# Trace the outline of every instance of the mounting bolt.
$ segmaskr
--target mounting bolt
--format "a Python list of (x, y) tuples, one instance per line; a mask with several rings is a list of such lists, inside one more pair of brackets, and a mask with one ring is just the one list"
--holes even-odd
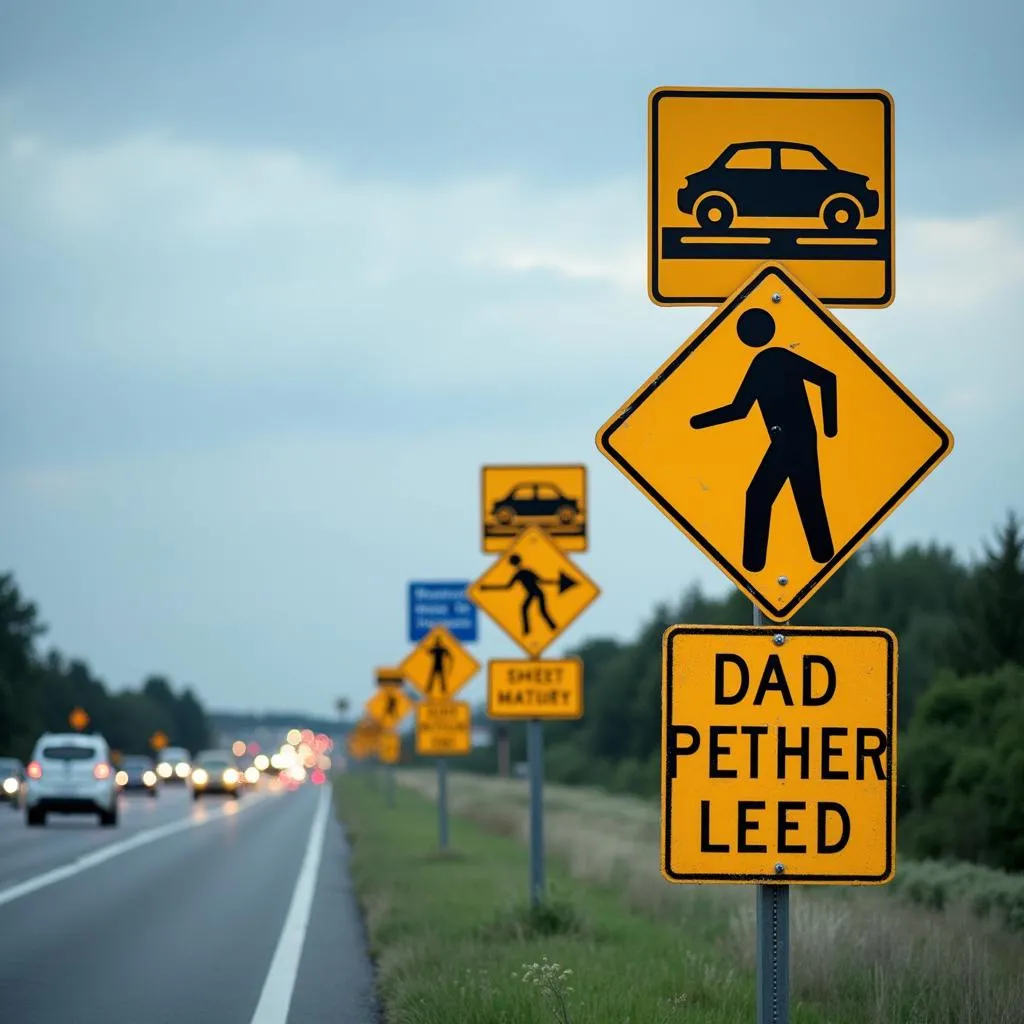
[(780, 647), (784, 645), (785, 641), (784, 634), (778, 633), (773, 636), (773, 642), (775, 645)]
[(776, 292), (772, 294), (771, 299), (773, 303), (777, 304), (781, 302), (781, 294)]
[(777, 581), (780, 586), (786, 586), (788, 583), (788, 577), (784, 575), (779, 576)]
[(784, 865), (781, 863), (776, 863), (774, 866), (774, 872), (778, 875), (783, 873), (785, 869)]

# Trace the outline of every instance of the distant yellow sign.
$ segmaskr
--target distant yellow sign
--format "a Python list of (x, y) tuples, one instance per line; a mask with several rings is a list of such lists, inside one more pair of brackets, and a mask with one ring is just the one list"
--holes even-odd
[(402, 686), (405, 682), (400, 668), (377, 667), (375, 674), (375, 679), (378, 686)]
[(68, 720), (72, 728), (77, 731), (82, 731), (86, 729), (90, 722), (90, 718), (86, 711), (80, 707), (75, 707), (69, 715)]
[(467, 591), (469, 598), (490, 616), (531, 656), (538, 657), (601, 593), (597, 585), (568, 558), (543, 531), (536, 527), (527, 527), (511, 546)]
[(391, 686), (385, 686), (377, 690), (364, 706), (365, 713), (385, 730), (389, 730), (395, 727), (412, 709), (413, 703), (407, 695), (399, 688)]
[(379, 738), (382, 732), (381, 726), (375, 721), (363, 718), (349, 733), (347, 739), (347, 747), (350, 756), (358, 760), (362, 760), (374, 755), (377, 751)]
[(150, 738), (150, 744), (153, 749), (158, 751), (163, 749), (168, 745), (169, 739), (163, 732), (158, 730)]
[(491, 660), (488, 665), (488, 716), (497, 719), (575, 719), (583, 716), (583, 662), (577, 658), (560, 660)]
[(671, 882), (887, 883), (895, 868), (896, 716), (897, 641), (889, 630), (873, 628), (838, 629), (807, 627), (744, 628), (676, 625), (666, 630), (663, 643), (662, 873)]
[(665, 88), (654, 89), (649, 98), (649, 294), (656, 304), (718, 305), (765, 261), (783, 261), (826, 306), (886, 307), (894, 298), (894, 114), (892, 97), (884, 91)]
[(415, 737), (416, 753), (421, 756), (454, 756), (468, 754), (472, 748), (471, 733), (472, 729), (470, 704), (460, 701), (425, 701), (416, 706), (416, 730)]
[(586, 467), (582, 465), (483, 466), (481, 483), (482, 549), (486, 552), (505, 551), (526, 527), (535, 526), (544, 530), (558, 547), (566, 551), (585, 551), (587, 547), (587, 512)]
[(385, 732), (380, 735), (377, 746), (377, 753), (381, 762), (385, 764), (395, 764), (399, 762), (401, 757), (401, 740), (400, 736), (393, 732)]
[(597, 434), (597, 447), (774, 620), (787, 621), (953, 448), (953, 435), (841, 324), (780, 265), (765, 265), (632, 395)]
[(463, 688), (479, 669), (479, 664), (458, 641), (446, 627), (439, 625), (430, 630), (402, 663), (400, 670), (406, 679), (428, 700), (447, 700)]

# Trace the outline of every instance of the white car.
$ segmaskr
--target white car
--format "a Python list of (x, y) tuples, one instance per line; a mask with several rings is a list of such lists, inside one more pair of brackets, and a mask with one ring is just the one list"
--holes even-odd
[(118, 821), (118, 789), (107, 743), (103, 737), (95, 734), (48, 734), (43, 735), (36, 743), (31, 760), (26, 769), (25, 803), (27, 825), (32, 826), (45, 825), (47, 813), (74, 814), (97, 814), (102, 826), (115, 826)]

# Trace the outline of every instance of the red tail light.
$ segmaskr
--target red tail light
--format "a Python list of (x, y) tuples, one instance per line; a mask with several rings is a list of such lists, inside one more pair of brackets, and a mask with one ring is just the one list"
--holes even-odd
[(42, 770), (41, 766), (38, 762), (32, 761), (27, 767), (26, 772), (29, 777), (33, 779), (40, 779), (42, 775)]
[(94, 766), (93, 772), (95, 779), (102, 780), (108, 778), (111, 770), (109, 764), (105, 763), (99, 763)]

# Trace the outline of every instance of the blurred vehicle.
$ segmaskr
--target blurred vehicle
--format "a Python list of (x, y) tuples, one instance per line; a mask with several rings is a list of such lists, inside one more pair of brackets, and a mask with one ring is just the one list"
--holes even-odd
[(158, 777), (156, 771), (156, 766), (152, 758), (144, 755), (129, 755), (123, 757), (115, 774), (115, 780), (120, 790), (125, 791), (138, 790), (147, 792), (151, 798), (158, 797)]
[(189, 751), (183, 748), (175, 747), (165, 747), (160, 753), (156, 768), (159, 779), (165, 782), (177, 782), (184, 783), (188, 780), (192, 766), (192, 761)]
[(25, 769), (23, 764), (18, 760), (10, 758), (0, 758), (0, 802), (6, 802), (14, 809), (18, 809), (24, 804), (25, 778)]
[(213, 793), (226, 794), (237, 799), (244, 781), (231, 752), (220, 750), (202, 751), (196, 758), (191, 773), (190, 783), (194, 800), (198, 800), (201, 796)]
[(102, 826), (115, 826), (118, 821), (118, 791), (108, 745), (102, 736), (82, 733), (60, 734), (44, 733), (37, 742), (26, 770), (27, 780), (25, 792), (26, 822), (31, 826), (45, 825), (48, 813), (71, 814), (97, 814)]

